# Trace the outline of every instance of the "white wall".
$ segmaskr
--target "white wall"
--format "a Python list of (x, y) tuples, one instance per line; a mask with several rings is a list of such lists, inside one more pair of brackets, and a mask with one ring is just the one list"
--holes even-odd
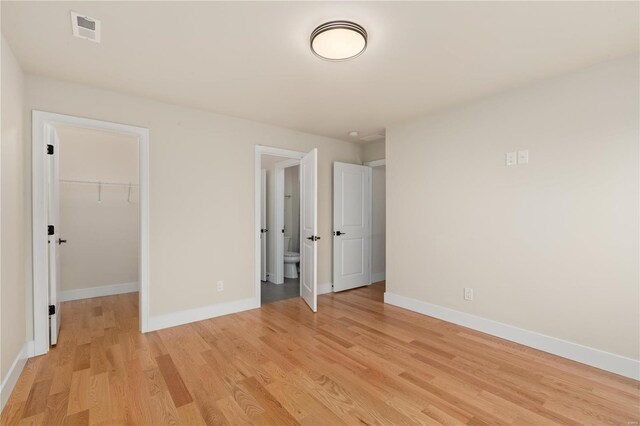
[[(29, 235), (27, 231), (28, 213), (25, 196), (27, 185), (25, 181), (25, 165), (27, 160), (25, 156), (24, 119), (24, 78), (23, 73), (9, 46), (2, 36), (1, 41), (1, 81), (0, 86), (1, 98), (0, 201), (1, 219), (0, 232), (0, 377), (3, 385), (7, 379), (12, 365), (21, 352), (30, 334), (30, 324), (25, 313), (26, 309), (28, 269), (31, 263), (27, 261), (26, 251)], [(2, 402), (4, 403), (7, 393), (7, 389), (2, 389)]]
[[(150, 128), (150, 315), (154, 316), (227, 302), (255, 298), (254, 263), (254, 146), (260, 144), (306, 152), (318, 147), (318, 223), (321, 240), (318, 246), (318, 279), (320, 284), (331, 282), (332, 189), (331, 178), (333, 161), (361, 163), (361, 147), (354, 144), (217, 114), (36, 76), (27, 76), (26, 99), (28, 108), (140, 126)], [(216, 280), (224, 280), (224, 292), (216, 292)]]
[(366, 144), (362, 146), (363, 156), (363, 162), (384, 159), (385, 157), (385, 145), (386, 143), (384, 139), (379, 141), (371, 142)]
[[(485, 99), (418, 120), (387, 128), (387, 292), (472, 314), (636, 360), (640, 359), (639, 216), (639, 76), (638, 56), (605, 63)], [(530, 164), (505, 167), (506, 152), (529, 148)], [(463, 301), (463, 287), (474, 287), (475, 301)]]
[[(138, 282), (138, 243), (139, 237), (138, 214), (138, 142), (136, 137), (108, 132), (69, 126), (58, 126), (59, 145), (60, 205), (60, 236), (69, 242), (61, 246), (61, 286), (63, 291), (83, 289)], [(101, 185), (101, 202), (98, 202), (98, 185), (64, 181), (116, 182), (125, 184), (132, 183), (130, 198), (128, 186)]]
[(372, 241), (371, 245), (372, 255), (372, 281), (377, 282), (385, 279), (386, 265), (386, 176), (386, 166), (378, 166), (372, 168)]

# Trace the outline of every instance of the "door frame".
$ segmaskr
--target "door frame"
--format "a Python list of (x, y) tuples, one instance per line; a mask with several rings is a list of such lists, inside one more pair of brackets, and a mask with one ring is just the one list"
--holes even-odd
[[(370, 280), (370, 284), (374, 283), (373, 278), (373, 234), (372, 236), (373, 228), (373, 176), (370, 181), (370, 191), (371, 195), (370, 199), (369, 218), (369, 236), (370, 234), (369, 243), (370, 247), (369, 248), (370, 260), (369, 258)], [(363, 166), (364, 165), (373, 168), (381, 166), (386, 166), (386, 158), (364, 162)], [(386, 243), (385, 245), (385, 257), (386, 255)], [(385, 186), (386, 184), (386, 176), (385, 178)]]
[(138, 137), (139, 161), (139, 304), (139, 319), (140, 329), (143, 333), (148, 331), (149, 319), (149, 129), (135, 126), (42, 111), (32, 110), (32, 227), (33, 261), (33, 303), (34, 355), (41, 355), (49, 352), (49, 326), (48, 307), (49, 303), (48, 290), (49, 281), (48, 277), (47, 228), (47, 201), (46, 196), (48, 189), (45, 179), (45, 164), (47, 139), (51, 128), (57, 124), (63, 124), (131, 135)]
[(265, 249), (261, 254), (260, 260), (261, 264), (261, 281), (266, 281), (268, 278), (268, 268), (266, 255), (267, 237), (267, 233), (262, 231), (266, 229), (268, 233), (267, 212), (267, 201), (266, 197), (267, 173), (266, 169), (261, 169), (261, 197), (260, 201), (261, 217), (261, 221), (260, 225), (261, 231), (261, 250)]
[[(263, 154), (283, 157), (283, 162), (289, 161), (286, 159), (291, 159), (299, 161), (303, 158), (306, 153), (285, 149), (261, 145), (255, 145), (254, 171), (255, 183), (254, 190), (255, 196), (254, 200), (255, 210), (255, 221), (253, 230), (254, 234), (255, 284), (255, 307), (261, 307), (261, 275), (260, 271), (261, 249), (260, 241), (261, 207), (260, 205), (261, 201), (261, 157)], [(279, 240), (282, 248), (283, 246), (283, 238), (275, 239), (277, 245)], [(284, 191), (284, 185), (281, 190)], [(282, 265), (282, 272), (284, 266)]]

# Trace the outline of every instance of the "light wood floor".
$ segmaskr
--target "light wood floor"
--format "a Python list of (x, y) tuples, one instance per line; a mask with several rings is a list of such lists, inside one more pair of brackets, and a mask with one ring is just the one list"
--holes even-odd
[(61, 342), (45, 356), (30, 359), (1, 417), (2, 424), (185, 424), (303, 424), (324, 425), (355, 424), (638, 424), (640, 383), (428, 317), (383, 304), (383, 285), (319, 297), (319, 313), (313, 315), (299, 297), (274, 303), (258, 309), (142, 335), (137, 330), (137, 293), (64, 303)]

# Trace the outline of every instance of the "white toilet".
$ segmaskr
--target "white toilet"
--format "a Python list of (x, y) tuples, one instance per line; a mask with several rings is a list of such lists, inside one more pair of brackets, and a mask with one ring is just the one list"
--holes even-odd
[(284, 239), (284, 278), (298, 278), (298, 270), (297, 265), (300, 260), (300, 254), (296, 252), (289, 251), (291, 237), (285, 236)]

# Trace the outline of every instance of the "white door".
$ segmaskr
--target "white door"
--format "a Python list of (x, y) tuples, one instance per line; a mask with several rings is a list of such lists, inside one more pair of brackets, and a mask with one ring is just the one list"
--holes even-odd
[(261, 172), (261, 232), (260, 236), (261, 250), (261, 281), (266, 281), (267, 279), (267, 232), (268, 232), (267, 225), (266, 213), (267, 209), (266, 202), (266, 173), (268, 172), (264, 168)]
[(48, 225), (53, 232), (49, 231), (48, 255), (49, 271), (49, 305), (53, 307), (54, 312), (50, 314), (50, 345), (56, 345), (57, 343), (61, 321), (59, 296), (61, 292), (60, 267), (60, 245), (65, 241), (61, 239), (60, 232), (59, 207), (59, 191), (58, 170), (59, 146), (57, 133), (53, 127), (50, 127), (50, 133), (48, 139), (48, 143), (53, 151), (53, 155), (47, 155), (48, 159), (45, 163), (48, 169)]
[(317, 241), (319, 238), (317, 235), (317, 149), (314, 149), (304, 156), (300, 163), (300, 226), (301, 230), (300, 234), (301, 262), (300, 267), (301, 295), (313, 312), (317, 312)]
[(370, 232), (371, 188), (371, 167), (365, 166), (334, 162), (334, 214), (333, 221), (334, 225), (333, 248), (334, 257), (333, 270), (334, 291), (340, 291), (370, 284)]

